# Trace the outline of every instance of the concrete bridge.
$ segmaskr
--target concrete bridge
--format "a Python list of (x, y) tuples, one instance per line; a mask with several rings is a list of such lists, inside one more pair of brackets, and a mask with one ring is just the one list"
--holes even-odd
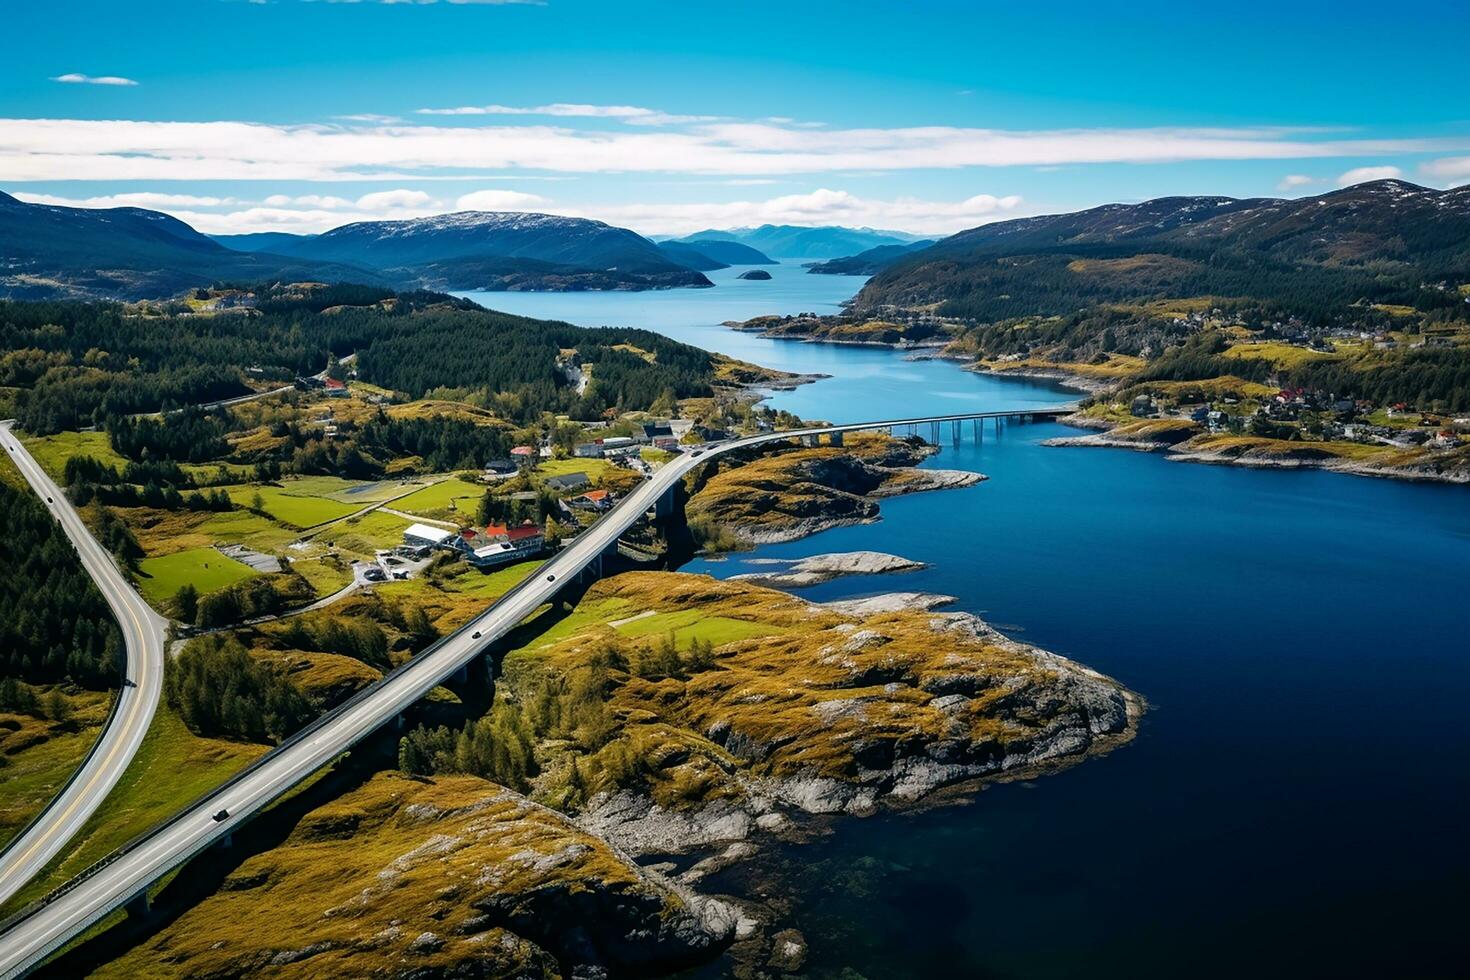
[(981, 438), (987, 421), (998, 434), (1005, 425), (1058, 417), (1074, 411), (1072, 405), (865, 422), (768, 433), (695, 447), (668, 462), (568, 546), (461, 629), (439, 641), (320, 718), (169, 819), (104, 858), (55, 891), (0, 924), (0, 978), (23, 976), (72, 939), (119, 907), (146, 910), (148, 888), (169, 871), (212, 845), (228, 842), (232, 832), (306, 778), (371, 733), (401, 720), (403, 712), (436, 686), (462, 672), (497, 641), (561, 592), (603, 572), (605, 559), (617, 555), (620, 536), (649, 513), (670, 515), (685, 474), (719, 456), (790, 440), (808, 444), (840, 444), (844, 433), (880, 429), (899, 434), (926, 434), (937, 442), (945, 426), (956, 440), (968, 424), (974, 438)]

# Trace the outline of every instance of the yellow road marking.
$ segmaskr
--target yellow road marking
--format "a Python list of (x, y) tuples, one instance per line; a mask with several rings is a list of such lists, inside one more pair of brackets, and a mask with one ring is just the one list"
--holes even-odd
[[(47, 830), (23, 852), (10, 868), (0, 875), (0, 883), (13, 875), (30, 857), (36, 850), (47, 842), (87, 796), (110, 765), (120, 748), (123, 740), (119, 739), (111, 747), (101, 764), (79, 793), (56, 819), (52, 820)], [(123, 728), (124, 732), (130, 730), (144, 699), (141, 694), (146, 680), (148, 658), (145, 651), (140, 658), (138, 683), (136, 689), (139, 693), (130, 708)], [(142, 650), (146, 646), (146, 633), (132, 605), (122, 596), (121, 602), (134, 626)], [(28, 462), (37, 465), (27, 453)]]

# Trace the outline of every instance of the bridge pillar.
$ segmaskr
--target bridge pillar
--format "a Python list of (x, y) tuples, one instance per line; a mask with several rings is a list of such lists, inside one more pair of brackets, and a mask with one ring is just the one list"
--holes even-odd
[(126, 914), (131, 918), (139, 919), (146, 918), (151, 911), (151, 904), (147, 889), (134, 896), (125, 903)]
[(453, 675), (453, 682), (462, 685), (468, 681), (468, 663), (458, 668)]
[(654, 515), (656, 519), (664, 519), (674, 515), (676, 509), (675, 488), (672, 486), (656, 500), (654, 508)]
[(829, 442), (832, 447), (842, 447), (844, 444), (844, 433), (840, 431), (833, 431), (829, 437)]
[(940, 443), (940, 429), (938, 421), (931, 423), (931, 444), (938, 446)]
[(952, 420), (951, 425), (951, 432), (952, 444), (957, 447), (962, 442), (962, 430), (960, 420)]
[(215, 846), (219, 849), (228, 849), (232, 847), (233, 841), (233, 834), (231, 831), (215, 842)]
[(808, 434), (802, 436), (800, 440), (802, 446), (806, 447), (813, 448), (819, 445), (819, 436), (815, 434)]

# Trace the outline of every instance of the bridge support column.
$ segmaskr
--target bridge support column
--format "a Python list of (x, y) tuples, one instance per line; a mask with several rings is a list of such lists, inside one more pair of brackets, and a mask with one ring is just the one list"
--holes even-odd
[(951, 422), (951, 432), (952, 444), (957, 447), (962, 442), (962, 432), (961, 423), (958, 419)]
[(844, 433), (840, 431), (835, 431), (829, 434), (829, 444), (834, 447), (842, 447), (844, 444)]
[(465, 684), (468, 680), (468, 663), (457, 669), (453, 676), (453, 682), (459, 684)]
[(215, 847), (222, 850), (231, 848), (233, 843), (233, 832), (227, 834), (215, 842)]
[(147, 889), (134, 896), (125, 903), (125, 911), (130, 918), (139, 919), (145, 918), (151, 913), (151, 904)]
[(676, 510), (675, 493), (675, 488), (672, 486), (655, 501), (654, 512), (655, 519), (663, 519), (673, 516)]

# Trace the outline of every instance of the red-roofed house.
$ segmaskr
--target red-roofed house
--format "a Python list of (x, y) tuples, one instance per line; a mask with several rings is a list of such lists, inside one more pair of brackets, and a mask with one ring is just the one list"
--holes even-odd
[(613, 503), (610, 493), (604, 489), (591, 490), (572, 498), (569, 502), (572, 507), (600, 511), (608, 509)]

